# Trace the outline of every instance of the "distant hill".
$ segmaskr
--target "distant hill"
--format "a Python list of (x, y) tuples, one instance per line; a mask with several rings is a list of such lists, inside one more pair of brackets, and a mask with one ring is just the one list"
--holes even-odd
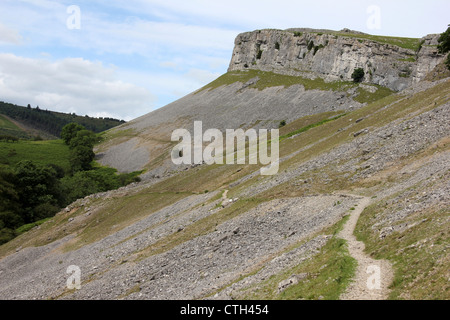
[(66, 124), (73, 122), (83, 125), (86, 129), (91, 130), (97, 133), (104, 131), (124, 123), (126, 121), (110, 118), (95, 118), (87, 116), (80, 116), (73, 113), (72, 114), (39, 109), (39, 107), (33, 108), (29, 105), (26, 107), (0, 101), (0, 135), (10, 135), (24, 139), (28, 139), (39, 136), (45, 139), (53, 139), (59, 137), (62, 129)]

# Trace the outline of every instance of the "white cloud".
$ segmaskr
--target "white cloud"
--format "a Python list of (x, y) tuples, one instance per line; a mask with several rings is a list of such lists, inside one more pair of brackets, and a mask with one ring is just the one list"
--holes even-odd
[(194, 82), (197, 90), (199, 85), (206, 84), (214, 80), (220, 76), (222, 74), (218, 73), (213, 73), (207, 70), (199, 69), (190, 69), (184, 76)]
[(21, 43), (22, 38), (18, 31), (12, 29), (8, 27), (1, 23), (0, 24), (0, 43), (17, 44)]
[[(419, 36), (445, 29), (447, 24), (445, 13), (449, 8), (449, 0), (410, 1), (364, 0), (348, 0), (338, 3), (331, 0), (310, 1), (302, 0), (229, 0), (225, 2), (205, 0), (134, 0), (130, 1), (114, 0), (85, 0), (81, 1), (61, 0), (0, 0), (0, 12), (8, 13), (1, 16), (0, 31), (0, 52), (12, 52), (0, 55), (0, 100), (23, 104), (39, 104), (42, 108), (55, 109), (83, 114), (119, 117), (127, 120), (150, 111), (199, 88), (226, 71), (231, 57), (235, 38), (238, 33), (263, 28), (277, 28), (304, 27), (338, 29), (346, 27), (366, 32), (367, 6), (374, 4), (379, 5), (382, 12), (380, 33), (388, 35)], [(66, 22), (68, 17), (67, 8), (71, 4), (79, 5), (81, 12), (81, 30), (68, 30)], [(398, 11), (409, 17), (408, 21), (398, 19)], [(84, 57), (78, 59), (65, 57)]]
[(153, 109), (154, 97), (147, 89), (117, 79), (115, 70), (104, 66), (98, 62), (94, 62), (79, 58), (68, 58), (52, 62), (48, 60), (18, 57), (12, 54), (0, 54), (0, 91), (2, 100), (23, 105), (29, 104), (38, 105), (43, 109), (47, 109), (66, 112), (74, 112), (80, 115), (86, 115), (94, 116), (98, 114), (121, 119), (130, 120)]
[[(378, 5), (383, 13), (381, 17), (383, 27), (381, 31), (384, 35), (412, 37), (421, 37), (429, 33), (443, 32), (448, 24), (448, 15), (450, 4), (449, 0), (395, 0), (348, 0), (337, 2), (333, 0), (321, 0), (317, 1), (301, 0), (233, 0), (221, 1), (199, 0), (139, 0), (129, 1), (111, 0), (112, 5), (120, 7), (130, 12), (141, 13), (152, 15), (162, 12), (173, 21), (186, 21), (206, 26), (233, 26), (243, 31), (266, 28), (276, 28), (281, 29), (297, 27), (332, 29), (338, 30), (345, 27), (369, 33), (373, 31), (366, 28), (368, 16), (366, 9), (372, 5)], [(399, 15), (409, 18), (401, 19)]]
[(133, 19), (122, 22), (116, 22), (101, 20), (96, 17), (89, 17), (84, 13), (83, 25), (80, 31), (67, 33), (67, 36), (61, 38), (64, 44), (72, 47), (81, 48), (99, 53), (128, 54), (136, 54), (149, 58), (176, 54), (180, 56), (186, 55), (193, 51), (206, 50), (210, 52), (231, 51), (238, 31), (197, 25), (190, 25), (179, 23), (152, 21)]

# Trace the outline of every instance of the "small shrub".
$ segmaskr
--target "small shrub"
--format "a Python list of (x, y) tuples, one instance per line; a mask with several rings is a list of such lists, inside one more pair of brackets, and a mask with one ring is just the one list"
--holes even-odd
[(275, 49), (278, 50), (280, 49), (280, 45), (279, 42), (276, 42), (275, 45)]
[(286, 126), (286, 121), (284, 120), (282, 120), (279, 125), (279, 128)]
[(33, 141), (43, 141), (43, 138), (39, 135), (35, 135), (37, 136), (33, 137)]
[(319, 46), (315, 46), (314, 49), (314, 51), (313, 55), (314, 55), (318, 52), (317, 51), (324, 47), (321, 43)]
[(314, 47), (314, 43), (312, 39), (308, 44), (307, 48), (309, 49), (307, 50), (310, 50)]
[(261, 58), (263, 51), (261, 50), (259, 50), (256, 57), (257, 60), (261, 59)]
[(355, 69), (351, 76), (354, 82), (357, 83), (361, 82), (363, 79), (365, 75), (364, 70), (362, 68), (359, 68)]

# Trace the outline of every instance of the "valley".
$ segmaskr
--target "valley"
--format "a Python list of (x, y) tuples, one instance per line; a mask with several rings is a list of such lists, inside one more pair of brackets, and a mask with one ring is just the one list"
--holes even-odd
[[(238, 36), (229, 72), (212, 83), (162, 108), (102, 133), (102, 141), (95, 146), (96, 162), (124, 173), (142, 170), (141, 181), (113, 190), (91, 195), (70, 204), (52, 218), (0, 247), (0, 299), (120, 299), (189, 300), (266, 299), (270, 300), (407, 299), (449, 299), (449, 238), (450, 81), (449, 77), (424, 78), (443, 63), (444, 56), (432, 53), (436, 35), (425, 36), (423, 50), (415, 46), (422, 41), (406, 41), (396, 47), (390, 39), (381, 40), (375, 37), (307, 31), (302, 29), (295, 32), (264, 30)], [(275, 175), (260, 175), (263, 164), (246, 161), (240, 164), (172, 163), (171, 154), (176, 142), (171, 141), (171, 132), (180, 128), (194, 134), (194, 121), (202, 121), (204, 129), (279, 129), (279, 169)], [(372, 77), (361, 83), (351, 82), (350, 73), (357, 64), (367, 65), (367, 53), (372, 47), (390, 52), (387, 59), (373, 56), (372, 65), (379, 64)], [(401, 61), (411, 66), (411, 79), (398, 76), (382, 81), (379, 74), (394, 59), (398, 60), (417, 50), (417, 61)], [(77, 265), (81, 271), (81, 289), (69, 290), (66, 285), (68, 266)], [(369, 287), (367, 268), (380, 262), (381, 287)], [(310, 39), (325, 45), (314, 54), (306, 49)], [(334, 61), (333, 74), (326, 74), (320, 61)], [(351, 57), (340, 54), (341, 46), (348, 47)], [(258, 60), (257, 46), (264, 51)]]

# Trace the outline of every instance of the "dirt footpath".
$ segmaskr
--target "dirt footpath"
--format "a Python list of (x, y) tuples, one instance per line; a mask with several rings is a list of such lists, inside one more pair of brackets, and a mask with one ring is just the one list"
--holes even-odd
[(352, 257), (356, 259), (358, 264), (355, 276), (352, 283), (348, 287), (346, 291), (340, 297), (341, 300), (383, 300), (388, 298), (389, 292), (389, 286), (393, 279), (393, 270), (391, 264), (385, 260), (375, 260), (364, 253), (365, 246), (363, 242), (357, 241), (353, 234), (358, 220), (362, 212), (370, 203), (370, 198), (363, 197), (351, 212), (350, 218), (345, 225), (339, 236), (347, 241), (349, 251)]

